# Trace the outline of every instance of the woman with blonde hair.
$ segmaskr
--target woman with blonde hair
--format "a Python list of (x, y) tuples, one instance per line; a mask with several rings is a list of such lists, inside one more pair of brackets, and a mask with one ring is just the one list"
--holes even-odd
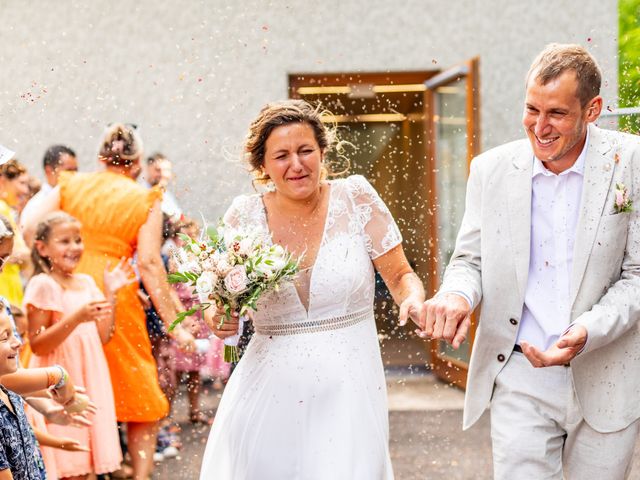
[[(356, 175), (341, 179), (325, 180), (325, 158), (334, 142), (318, 111), (303, 101), (295, 100), (267, 105), (251, 125), (245, 146), (249, 166), (259, 179), (273, 184), (268, 193), (236, 197), (225, 216), (225, 222), (240, 231), (263, 234), (267, 240), (283, 246), (301, 259), (298, 280), (262, 297), (253, 315), (255, 333), (225, 389), (206, 448), (200, 480), (281, 479), (321, 479), (388, 480), (393, 478), (388, 445), (388, 417), (385, 379), (373, 312), (374, 270), (378, 270), (400, 308), (400, 323), (424, 314), (424, 290), (403, 253), (401, 234), (385, 204), (364, 177)], [(220, 326), (221, 311), (208, 310), (204, 317), (219, 338), (236, 334), (239, 323), (228, 321)]]
[[(118, 123), (109, 126), (103, 134), (97, 159), (105, 167), (102, 171), (91, 173), (62, 172), (58, 185), (39, 206), (32, 218), (24, 219), (28, 238), (33, 232), (38, 220), (50, 211), (63, 210), (81, 221), (85, 251), (76, 271), (91, 275), (99, 287), (103, 289), (103, 272), (108, 265), (114, 266), (123, 258), (133, 258), (137, 253), (137, 267), (143, 283), (163, 321), (168, 324), (176, 318), (177, 310), (172, 302), (160, 253), (162, 222), (161, 202), (162, 193), (157, 189), (146, 190), (131, 179), (131, 172), (143, 156), (142, 142), (134, 126)], [(104, 346), (113, 386), (117, 420), (127, 424), (128, 449), (131, 456), (135, 479), (147, 479), (152, 472), (158, 421), (168, 414), (168, 403), (159, 386), (157, 373), (146, 328), (144, 311), (137, 294), (137, 286), (131, 283), (118, 292), (113, 336)], [(193, 348), (193, 336), (184, 329), (178, 329), (173, 332), (174, 339), (185, 348)]]
[(0, 296), (5, 297), (10, 304), (18, 307), (22, 307), (23, 289), (22, 280), (20, 275), (21, 271), (26, 269), (30, 264), (29, 258), (30, 252), (17, 228), (17, 210), (29, 195), (29, 178), (26, 169), (17, 159), (13, 159), (0, 166), (0, 214), (8, 219), (14, 231), (14, 248), (11, 256), (6, 261), (5, 267), (0, 274)]

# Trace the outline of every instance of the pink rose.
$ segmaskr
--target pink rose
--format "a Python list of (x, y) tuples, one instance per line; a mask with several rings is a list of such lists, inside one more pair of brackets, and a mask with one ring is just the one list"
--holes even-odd
[(615, 193), (616, 196), (615, 200), (616, 204), (618, 207), (622, 207), (626, 202), (625, 196), (624, 194), (625, 192), (621, 190), (616, 190)]
[(224, 279), (224, 283), (226, 288), (230, 293), (235, 294), (239, 294), (243, 292), (247, 289), (249, 281), (246, 272), (244, 265), (239, 265), (232, 268), (227, 274)]

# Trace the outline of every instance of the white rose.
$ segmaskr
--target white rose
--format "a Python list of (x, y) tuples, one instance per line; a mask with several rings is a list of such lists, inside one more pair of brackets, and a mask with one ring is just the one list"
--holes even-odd
[(192, 252), (193, 253), (198, 256), (201, 252), (202, 251), (200, 247), (197, 243), (193, 243), (189, 245)]
[(209, 296), (214, 290), (216, 284), (218, 280), (217, 276), (212, 272), (207, 271), (202, 273), (196, 282), (196, 290), (200, 303), (205, 303), (210, 301)]
[(216, 268), (218, 275), (222, 276), (226, 276), (230, 271), (233, 268), (226, 256), (221, 255), (218, 260), (216, 264)]
[(224, 283), (226, 288), (230, 293), (235, 294), (239, 294), (243, 292), (247, 289), (249, 281), (246, 272), (245, 268), (242, 264), (232, 268), (224, 278)]
[(286, 265), (286, 260), (281, 256), (270, 253), (256, 266), (255, 270), (259, 273), (263, 275), (268, 279), (272, 278), (276, 273), (283, 269)]
[(239, 235), (239, 232), (229, 227), (227, 227), (221, 234), (221, 235), (224, 239), (226, 246), (229, 250), (231, 246), (236, 240)]
[(271, 256), (268, 258), (272, 263), (271, 267), (273, 271), (278, 272), (282, 270), (288, 264), (283, 256), (278, 255), (276, 256)]
[(216, 265), (212, 258), (207, 258), (201, 262), (201, 266), (203, 270), (208, 271), (212, 271), (216, 270)]
[(222, 257), (222, 254), (218, 251), (217, 250), (211, 253), (210, 254), (210, 260), (216, 264), (219, 262)]
[(241, 255), (248, 256), (252, 254), (253, 252), (254, 246), (254, 242), (252, 238), (250, 238), (246, 237), (239, 242), (239, 248), (238, 253)]
[(197, 258), (192, 254), (190, 254), (182, 250), (178, 250), (176, 257), (177, 269), (180, 273), (191, 272), (198, 274), (202, 271), (199, 263)]
[(185, 265), (185, 271), (191, 272), (195, 274), (199, 274), (203, 271), (200, 265), (197, 260), (192, 260)]

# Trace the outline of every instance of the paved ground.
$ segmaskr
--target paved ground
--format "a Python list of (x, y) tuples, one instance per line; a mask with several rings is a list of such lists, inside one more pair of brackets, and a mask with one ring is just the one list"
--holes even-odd
[[(394, 376), (388, 378), (390, 413), (390, 445), (396, 480), (419, 480), (430, 479), (469, 480), (490, 479), (492, 470), (488, 415), (484, 416), (470, 431), (461, 432), (462, 406), (463, 395), (461, 391), (447, 386), (434, 379), (432, 375), (425, 374), (408, 377)], [(184, 428), (183, 439), (185, 446), (178, 458), (165, 461), (158, 465), (153, 478), (157, 480), (188, 480), (197, 479), (201, 458), (209, 427), (194, 428), (186, 422), (186, 404), (181, 398), (175, 407), (176, 417)], [(203, 399), (208, 409), (214, 410), (220, 395), (210, 391)], [(640, 480), (640, 443), (636, 447), (636, 466), (629, 480)]]

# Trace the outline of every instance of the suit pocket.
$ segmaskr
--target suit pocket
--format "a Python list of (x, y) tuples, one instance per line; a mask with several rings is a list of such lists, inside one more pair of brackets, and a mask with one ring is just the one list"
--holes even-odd
[(626, 236), (629, 219), (629, 212), (622, 212), (610, 215), (606, 215), (601, 217), (599, 225), (598, 237), (605, 238), (615, 236), (613, 237), (619, 238), (621, 234), (626, 240)]
[(621, 260), (624, 254), (627, 237), (629, 220), (629, 214), (625, 212), (601, 217), (593, 250), (592, 255), (604, 262), (612, 262), (617, 265)]

